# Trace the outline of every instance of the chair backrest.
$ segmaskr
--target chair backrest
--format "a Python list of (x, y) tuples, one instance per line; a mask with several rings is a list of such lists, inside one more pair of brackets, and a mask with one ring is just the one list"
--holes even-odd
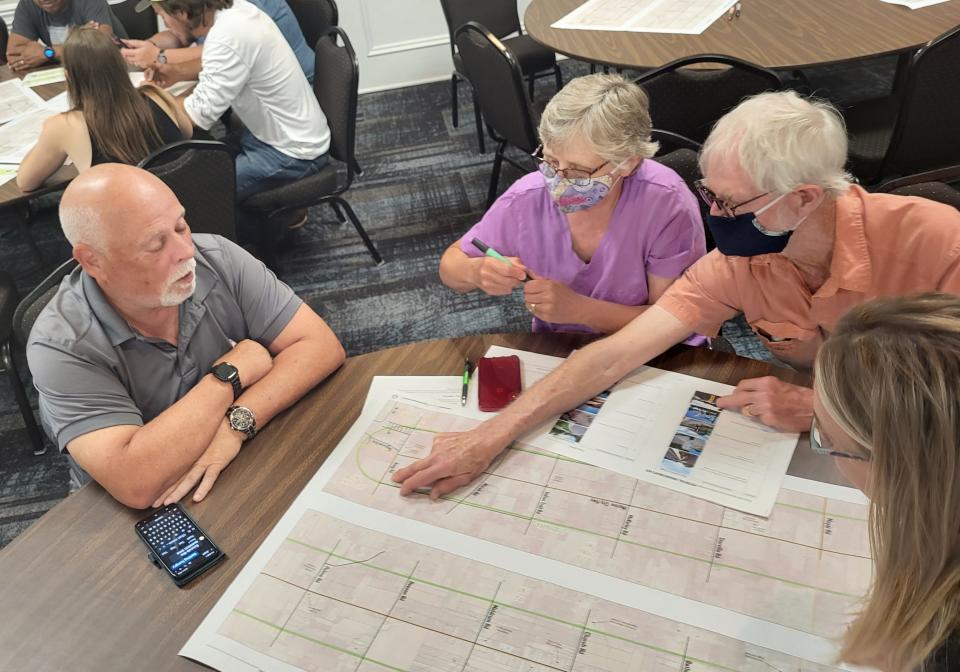
[(499, 38), (520, 31), (520, 24), (516, 0), (440, 0), (450, 36), (452, 51), (455, 44), (454, 37), (458, 29), (466, 23), (473, 21), (487, 28), (488, 32)]
[(933, 40), (914, 54), (907, 71), (898, 115), (891, 141), (879, 171), (881, 177), (906, 174), (960, 163), (960, 135), (955, 131), (957, 115), (960, 110), (960, 79), (957, 68), (960, 58), (960, 25)]
[(64, 277), (68, 275), (77, 267), (78, 262), (72, 258), (62, 264), (49, 275), (18, 304), (13, 316), (13, 335), (20, 346), (25, 347), (31, 330), (43, 308), (47, 305), (56, 293)]
[(9, 36), (8, 29), (6, 24), (2, 17), (0, 17), (0, 65), (6, 64), (6, 52)]
[(357, 58), (349, 38), (342, 28), (333, 26), (315, 44), (315, 70), (314, 93), (327, 120), (331, 134), (329, 155), (347, 165), (347, 186), (352, 182), (354, 165), (355, 130), (358, 98), (359, 68)]
[[(776, 73), (740, 59), (714, 54), (682, 58), (640, 76), (635, 81), (643, 87), (649, 96), (651, 118), (654, 127), (677, 133), (702, 144), (716, 121), (745, 98), (769, 90), (779, 90), (782, 85)], [(719, 68), (697, 69), (686, 67), (694, 64), (716, 64)]]
[(919, 197), (931, 200), (951, 206), (960, 211), (960, 191), (949, 185), (939, 182), (928, 182), (908, 185), (896, 188), (889, 192), (898, 195)]
[(470, 20), (455, 31), (454, 39), (466, 73), (477, 95), (482, 115), (493, 137), (500, 137), (528, 152), (533, 152), (539, 143), (537, 132), (524, 88), (523, 76), (517, 60), (507, 47), (481, 24)]
[(156, 34), (158, 29), (157, 16), (152, 10), (141, 12), (135, 10), (138, 0), (126, 0), (116, 4), (110, 5), (110, 9), (115, 17), (119, 19), (126, 31), (128, 37), (134, 39), (145, 40)]
[(138, 165), (154, 174), (169, 186), (185, 209), (187, 220), (193, 233), (214, 233), (236, 242), (236, 215), (235, 211), (236, 185), (234, 157), (224, 143), (213, 141), (187, 140), (178, 142), (159, 148), (144, 159)]
[(682, 178), (694, 197), (700, 210), (701, 220), (703, 221), (707, 247), (708, 252), (716, 246), (709, 229), (705, 224), (709, 209), (701, 198), (697, 196), (695, 184), (702, 176), (700, 172), (697, 151), (689, 148), (682, 148), (666, 153), (658, 154), (654, 160), (672, 169)]
[(313, 46), (330, 28), (338, 25), (338, 9), (335, 0), (286, 0), (298, 23), (306, 41), (307, 45)]

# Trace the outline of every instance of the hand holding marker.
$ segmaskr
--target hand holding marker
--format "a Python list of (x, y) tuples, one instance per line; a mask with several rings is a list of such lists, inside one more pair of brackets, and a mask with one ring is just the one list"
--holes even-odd
[[(513, 263), (493, 248), (488, 246), (477, 238), (473, 238), (470, 243), (487, 256), (503, 262), (513, 267)], [(525, 273), (525, 282), (534, 279), (527, 273)]]

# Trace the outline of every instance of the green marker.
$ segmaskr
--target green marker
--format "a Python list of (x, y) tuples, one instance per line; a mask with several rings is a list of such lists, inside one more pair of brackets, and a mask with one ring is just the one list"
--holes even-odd
[[(494, 258), (507, 264), (513, 266), (512, 262), (492, 247), (488, 246), (477, 238), (473, 238), (471, 244), (487, 256)], [(525, 274), (525, 280), (532, 280), (529, 274)]]

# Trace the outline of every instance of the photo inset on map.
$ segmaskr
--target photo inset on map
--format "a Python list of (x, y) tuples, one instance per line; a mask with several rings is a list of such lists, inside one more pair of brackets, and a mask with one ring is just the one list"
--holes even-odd
[(717, 395), (696, 390), (677, 430), (661, 462), (661, 466), (668, 471), (677, 475), (688, 476), (702, 453), (706, 442), (713, 430), (720, 412), (716, 404)]
[(574, 409), (563, 413), (550, 431), (551, 435), (569, 443), (575, 444), (580, 441), (608, 398), (611, 391), (607, 390), (593, 397)]

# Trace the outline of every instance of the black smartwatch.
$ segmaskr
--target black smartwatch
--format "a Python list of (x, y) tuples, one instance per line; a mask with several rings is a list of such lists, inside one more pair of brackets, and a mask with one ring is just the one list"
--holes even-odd
[(232, 406), (227, 409), (226, 415), (230, 426), (234, 430), (245, 434), (245, 440), (253, 438), (256, 434), (257, 430), (255, 417), (251, 410), (242, 406)]
[(208, 372), (221, 381), (231, 384), (233, 389), (234, 401), (238, 399), (243, 390), (238, 371), (236, 367), (226, 362), (222, 362), (215, 365)]

